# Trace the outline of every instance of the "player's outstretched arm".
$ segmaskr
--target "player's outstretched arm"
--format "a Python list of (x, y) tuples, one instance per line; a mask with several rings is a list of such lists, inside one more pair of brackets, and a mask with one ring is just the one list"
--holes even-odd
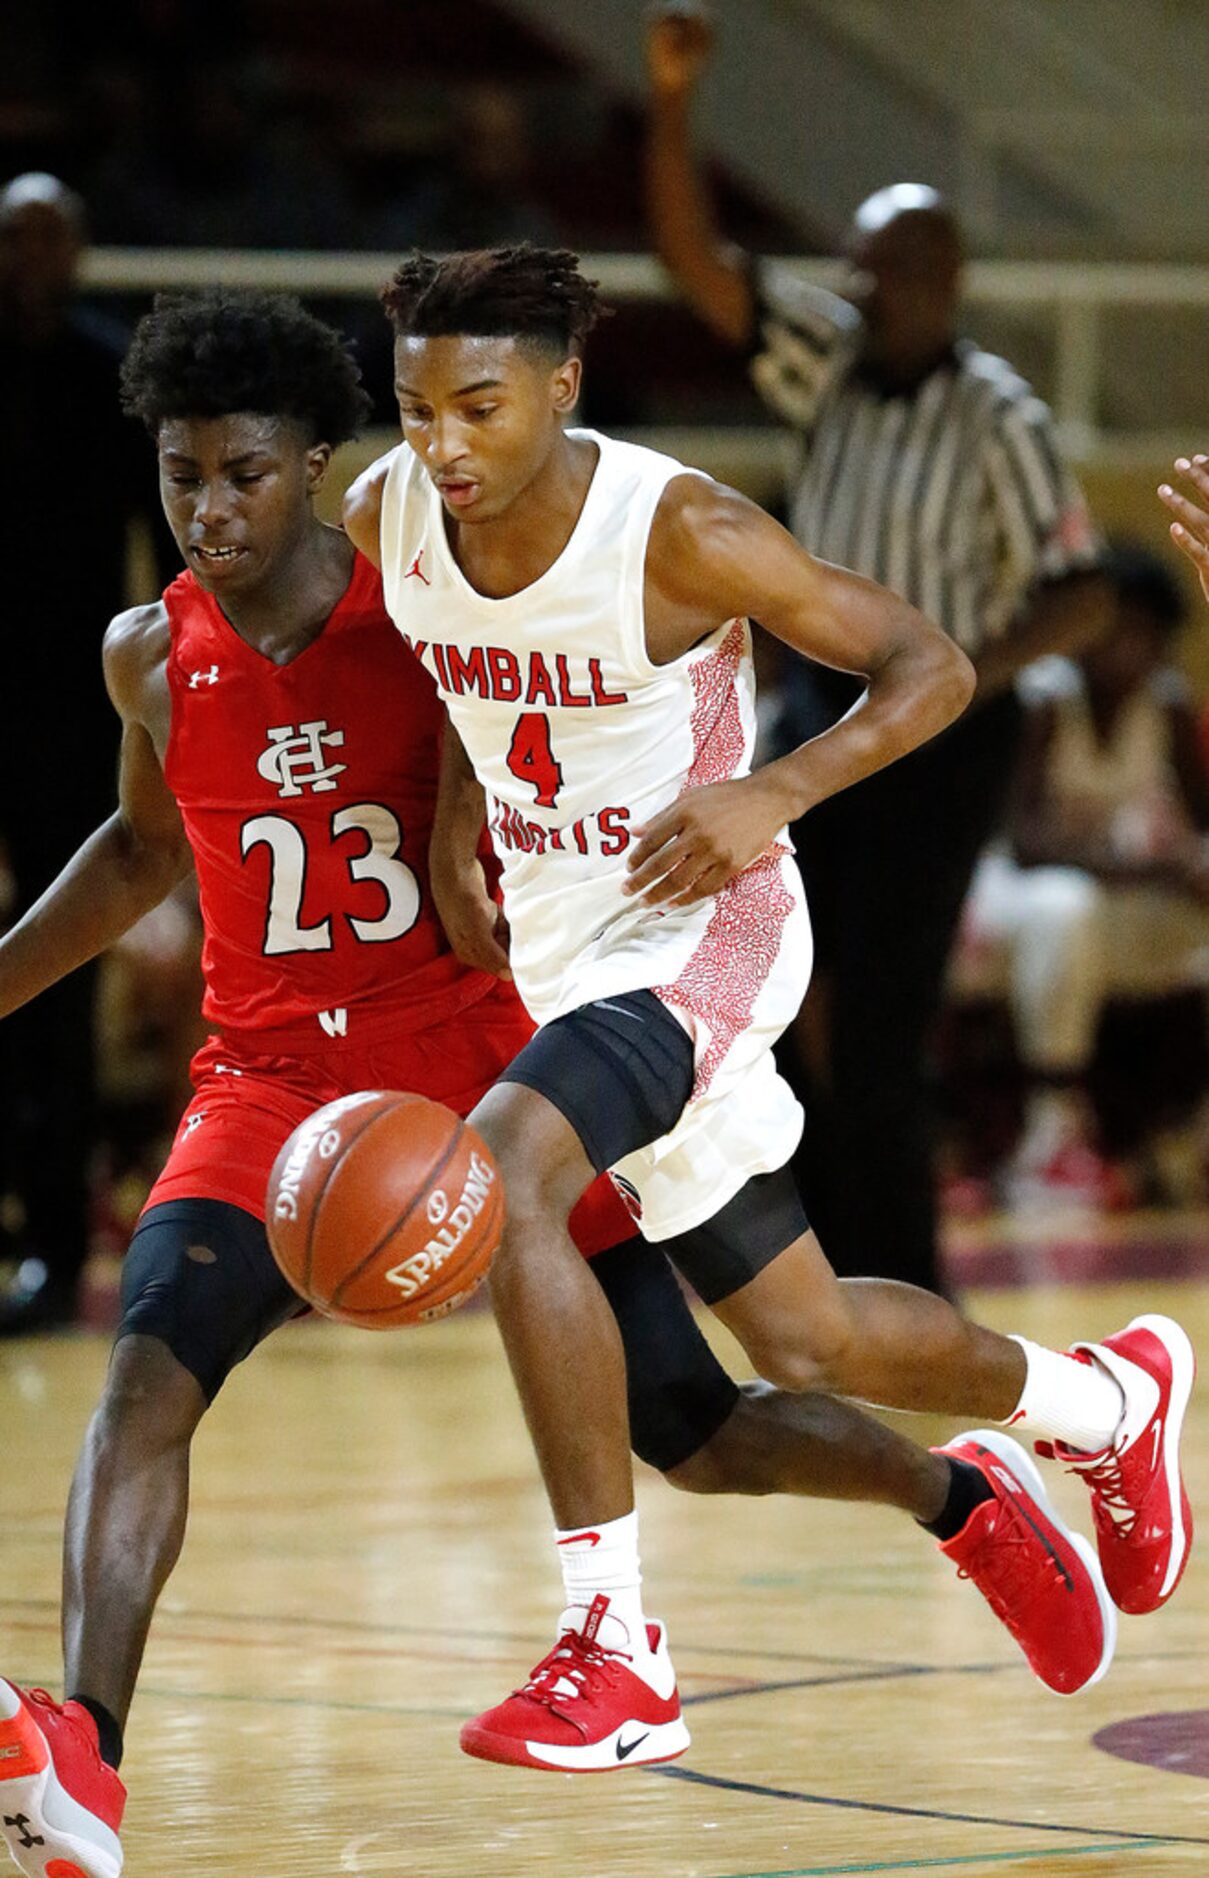
[(1195, 491), (1196, 499), (1169, 484), (1160, 485), (1158, 491), (1160, 498), (1177, 519), (1169, 526), (1172, 538), (1197, 571), (1205, 598), (1209, 602), (1209, 456), (1198, 454), (1191, 458), (1178, 458), (1174, 465), (1176, 472)]
[(784, 825), (935, 736), (959, 716), (973, 694), (974, 670), (961, 649), (913, 608), (871, 581), (808, 555), (771, 517), (732, 490), (694, 476), (669, 483), (653, 523), (646, 563), (647, 650), (657, 664), (681, 655), (730, 617), (750, 616), (805, 658), (868, 678), (865, 694), (837, 726), (747, 778), (688, 791), (648, 824), (630, 858), (630, 891), (651, 900), (683, 905), (713, 893), (765, 851)]
[(647, 156), (647, 202), (652, 231), (659, 256), (698, 315), (727, 343), (741, 347), (751, 342), (755, 323), (755, 298), (744, 253), (719, 235), (699, 166), (692, 151), (690, 118), (694, 92), (713, 49), (713, 28), (705, 9), (689, 0), (671, 0), (652, 8), (647, 21), (647, 58), (650, 89), (650, 121)]
[(357, 549), (375, 566), (380, 568), (382, 564), (380, 528), (382, 494), (390, 459), (386, 456), (378, 459), (357, 477), (346, 492), (343, 502), (342, 517), (345, 530)]
[(113, 944), (190, 872), (191, 857), (176, 804), (167, 786), (146, 720), (156, 682), (164, 688), (163, 714), (166, 727), (166, 690), (162, 670), (167, 638), (162, 606), (137, 608), (113, 621), (105, 640), (105, 673), (110, 695), (123, 720), (118, 810), (85, 842), (38, 901), (0, 941), (0, 1015), (4, 1017)]
[(455, 727), (447, 718), (444, 726), (440, 777), (429, 855), (429, 875), (437, 912), (454, 953), (465, 963), (504, 979), (511, 979), (507, 948), (508, 929), (503, 910), (489, 895), (478, 851), (485, 827), (485, 798)]

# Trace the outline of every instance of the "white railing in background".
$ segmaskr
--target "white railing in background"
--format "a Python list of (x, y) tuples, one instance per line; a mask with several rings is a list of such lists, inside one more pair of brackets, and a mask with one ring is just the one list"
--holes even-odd
[[(1053, 329), (1055, 357), (1052, 399), (1065, 446), (1078, 460), (1111, 463), (1150, 462), (1209, 441), (1209, 409), (1190, 410), (1183, 431), (1106, 431), (1096, 422), (1104, 363), (1102, 324), (1106, 314), (1120, 309), (1193, 310), (1205, 314), (1205, 352), (1209, 357), (1209, 265), (981, 261), (968, 267), (966, 296), (969, 306), (1036, 316)], [(390, 253), (238, 250), (96, 248), (85, 257), (84, 282), (90, 290), (105, 293), (135, 293), (218, 284), (332, 296), (372, 297), (391, 273), (399, 257)], [(673, 292), (658, 261), (645, 255), (585, 254), (584, 270), (614, 300), (666, 298)], [(827, 260), (801, 263), (805, 276), (834, 287), (842, 277), (841, 265)]]

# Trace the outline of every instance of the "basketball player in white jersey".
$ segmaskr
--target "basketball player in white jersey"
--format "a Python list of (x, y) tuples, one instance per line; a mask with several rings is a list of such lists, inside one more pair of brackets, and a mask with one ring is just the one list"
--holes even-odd
[[(353, 486), (345, 520), (359, 547), (382, 561), (387, 607), (440, 688), (450, 716), (432, 879), (449, 936), (465, 956), (511, 973), (541, 1029), (472, 1117), (503, 1167), (510, 1221), (493, 1272), (494, 1305), (555, 1514), (567, 1607), (555, 1646), (521, 1690), (462, 1730), (466, 1751), (499, 1762), (576, 1771), (672, 1758), (688, 1745), (663, 1630), (643, 1613), (620, 1341), (600, 1290), (566, 1234), (568, 1210), (597, 1170), (610, 1169), (642, 1220), (772, 1383), (1030, 1427), (1090, 1482), (1103, 1570), (1051, 1512), (1032, 1461), (998, 1429), (961, 1438), (953, 1501), (933, 1529), (1016, 1632), (1041, 1623), (1040, 1653), (1069, 1658), (1050, 1684), (1071, 1693), (1104, 1673), (1116, 1631), (1111, 1603), (1152, 1610), (1173, 1591), (1192, 1532), (1176, 1449), (1195, 1363), (1186, 1336), (1166, 1318), (1143, 1317), (1106, 1342), (1061, 1354), (981, 1330), (936, 1296), (887, 1281), (838, 1282), (808, 1227), (785, 1166), (802, 1122), (769, 1052), (807, 985), (810, 931), (784, 825), (942, 730), (970, 697), (970, 666), (954, 644), (909, 607), (869, 581), (816, 561), (745, 499), (664, 456), (568, 427), (597, 298), (570, 254), (523, 248), (405, 262), (382, 296), (396, 331), (396, 384), (405, 441)], [(868, 677), (862, 702), (832, 731), (753, 775), (749, 614), (801, 654)], [(508, 955), (473, 856), (485, 812), (503, 868)]]

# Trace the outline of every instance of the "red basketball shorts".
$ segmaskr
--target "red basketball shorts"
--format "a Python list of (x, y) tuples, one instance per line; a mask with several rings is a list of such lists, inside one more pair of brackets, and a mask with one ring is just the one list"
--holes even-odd
[[(299, 1123), (325, 1103), (363, 1089), (402, 1089), (440, 1102), (465, 1118), (533, 1034), (534, 1027), (512, 986), (501, 983), (475, 1004), (427, 1031), (391, 1032), (388, 1025), (372, 1024), (365, 1042), (357, 1037), (358, 1012), (350, 1011), (350, 1035), (310, 1048), (311, 1031), (294, 1033), (292, 1040), (305, 1035), (306, 1050), (283, 1051), (265, 1047), (283, 1040), (280, 1035), (261, 1038), (212, 1036), (196, 1055), (190, 1068), (195, 1094), (181, 1119), (168, 1160), (146, 1201), (146, 1209), (176, 1199), (210, 1198), (234, 1205), (264, 1220), (267, 1179), (281, 1146)], [(612, 1182), (602, 1176), (592, 1183), (571, 1216), (571, 1232), (585, 1257), (635, 1236), (633, 1223)]]

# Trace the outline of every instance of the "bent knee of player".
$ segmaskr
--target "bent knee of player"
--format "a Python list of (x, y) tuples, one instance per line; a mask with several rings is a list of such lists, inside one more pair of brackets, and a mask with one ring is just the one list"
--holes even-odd
[(189, 1442), (208, 1405), (198, 1381), (159, 1337), (134, 1333), (122, 1336), (115, 1347), (95, 1419), (96, 1432), (105, 1442), (157, 1450)]
[(554, 1104), (526, 1085), (502, 1082), (489, 1091), (469, 1119), (490, 1150), (503, 1179), (507, 1221), (502, 1250), (553, 1222), (564, 1225), (595, 1173), (576, 1132)]
[(729, 1413), (710, 1438), (675, 1466), (662, 1469), (668, 1482), (680, 1490), (702, 1495), (763, 1495), (778, 1490), (776, 1475), (769, 1465), (768, 1426), (761, 1404), (764, 1399), (777, 1397), (778, 1392), (761, 1379), (751, 1379), (740, 1384)]
[(682, 1491), (700, 1495), (710, 1495), (736, 1491), (727, 1462), (727, 1443), (723, 1429), (693, 1454), (678, 1464), (663, 1470), (664, 1479), (672, 1486)]

